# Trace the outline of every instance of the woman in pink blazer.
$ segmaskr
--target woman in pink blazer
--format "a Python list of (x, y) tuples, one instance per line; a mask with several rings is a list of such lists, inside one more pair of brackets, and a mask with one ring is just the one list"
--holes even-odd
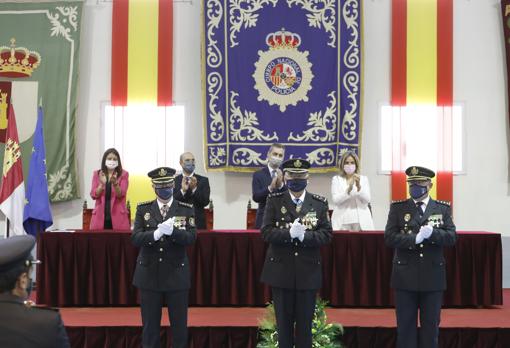
[(122, 169), (120, 155), (116, 149), (111, 148), (106, 150), (103, 156), (100, 170), (94, 171), (93, 175), (92, 186), (90, 194), (95, 201), (95, 207), (93, 211), (90, 226), (90, 230), (99, 229), (130, 230), (130, 223), (126, 206), (126, 194), (128, 187), (128, 172)]

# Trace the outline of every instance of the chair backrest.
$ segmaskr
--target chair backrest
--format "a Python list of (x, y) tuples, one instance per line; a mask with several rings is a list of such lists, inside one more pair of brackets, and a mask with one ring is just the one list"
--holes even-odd
[[(82, 215), (82, 230), (86, 231), (90, 230), (90, 225), (93, 209), (88, 208), (88, 205), (86, 199), (83, 204)], [(130, 202), (128, 201), (126, 205), (127, 206), (128, 218), (131, 223), (131, 215)]]
[(214, 209), (213, 202), (214, 201), (210, 200), (209, 205), (204, 209), (206, 222), (206, 230), (213, 230), (214, 226)]
[(246, 229), (256, 229), (256, 219), (257, 209), (252, 208), (251, 204), (251, 200), (249, 200), (248, 203), (247, 207), (246, 220)]

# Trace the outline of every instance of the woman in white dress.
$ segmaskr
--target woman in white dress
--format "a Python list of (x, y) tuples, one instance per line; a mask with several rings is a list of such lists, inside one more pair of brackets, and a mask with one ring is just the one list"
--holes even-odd
[(374, 230), (373, 220), (369, 206), (370, 200), (370, 189), (367, 177), (359, 174), (359, 158), (353, 151), (347, 151), (342, 157), (339, 166), (339, 174), (333, 177), (331, 186), (333, 206), (332, 221), (333, 230), (347, 230), (351, 231)]

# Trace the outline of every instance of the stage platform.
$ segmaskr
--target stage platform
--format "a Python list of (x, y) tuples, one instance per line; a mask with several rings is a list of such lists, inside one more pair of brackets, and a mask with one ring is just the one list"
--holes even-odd
[[(61, 313), (73, 347), (108, 348), (140, 347), (141, 323), (139, 308), (133, 307), (115, 308), (62, 308)], [(510, 288), (503, 291), (504, 305), (479, 308), (443, 309), (440, 335), (440, 348), (510, 348)], [(255, 348), (257, 340), (257, 326), (264, 313), (265, 308), (243, 307), (191, 307), (189, 311), (189, 325), (190, 341), (189, 348)], [(326, 311), (331, 322), (341, 323), (345, 327), (344, 343), (346, 347), (361, 348), (394, 348), (396, 336), (394, 310), (390, 308), (380, 309), (333, 308)], [(170, 347), (167, 338), (169, 334), (167, 314), (163, 312), (162, 347)]]

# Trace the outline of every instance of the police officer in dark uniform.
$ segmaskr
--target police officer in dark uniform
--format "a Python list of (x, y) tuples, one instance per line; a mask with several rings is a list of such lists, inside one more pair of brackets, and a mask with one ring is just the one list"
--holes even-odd
[[(440, 315), (443, 293), (446, 288), (446, 281), (445, 260), (443, 254), (443, 246), (453, 246), (456, 241), (456, 228), (452, 220), (450, 207), (448, 203), (431, 199), (429, 193), (432, 186), (431, 180), (435, 175), (433, 171), (422, 167), (415, 166), (407, 168), (406, 172), (411, 198), (406, 200), (394, 202), (391, 206), (385, 231), (385, 241), (388, 246), (395, 249), (393, 261), (393, 267), (391, 285), (395, 290), (395, 296), (397, 327), (397, 348), (433, 348), (438, 347), (438, 339)], [(419, 339), (417, 333), (417, 324), (418, 310), (420, 319), (420, 328)]]
[(328, 203), (324, 197), (305, 191), (308, 182), (310, 163), (303, 159), (291, 159), (283, 163), (284, 179), (289, 191), (270, 194), (267, 200), (261, 232), (265, 241), (270, 243), (265, 260), (261, 280), (271, 286), (276, 318), (278, 335), (278, 343), (280, 348), (290, 348), (294, 346), (298, 348), (312, 348), (312, 325), (317, 293), (322, 284), (322, 270), (320, 252), (320, 247), (331, 242), (332, 236), (332, 228), (328, 213)]
[(0, 240), (0, 348), (53, 348), (70, 347), (68, 337), (58, 311), (48, 308), (34, 307), (32, 301), (27, 301), (32, 288), (32, 280), (30, 276), (32, 265), (39, 262), (32, 259), (31, 252), (35, 244), (35, 240), (32, 236), (24, 235)]
[(152, 170), (148, 173), (158, 199), (138, 204), (134, 227), (131, 238), (134, 245), (140, 248), (134, 275), (133, 283), (140, 291), (143, 332), (142, 344), (144, 348), (153, 348), (160, 347), (160, 333), (161, 311), (164, 300), (167, 304), (172, 333), (174, 348), (182, 348), (187, 347), (187, 323), (188, 293), (190, 286), (190, 269), (186, 251), (186, 247), (194, 242), (196, 238), (196, 232), (193, 205), (173, 199), (174, 178), (175, 170), (168, 167), (163, 167)]

